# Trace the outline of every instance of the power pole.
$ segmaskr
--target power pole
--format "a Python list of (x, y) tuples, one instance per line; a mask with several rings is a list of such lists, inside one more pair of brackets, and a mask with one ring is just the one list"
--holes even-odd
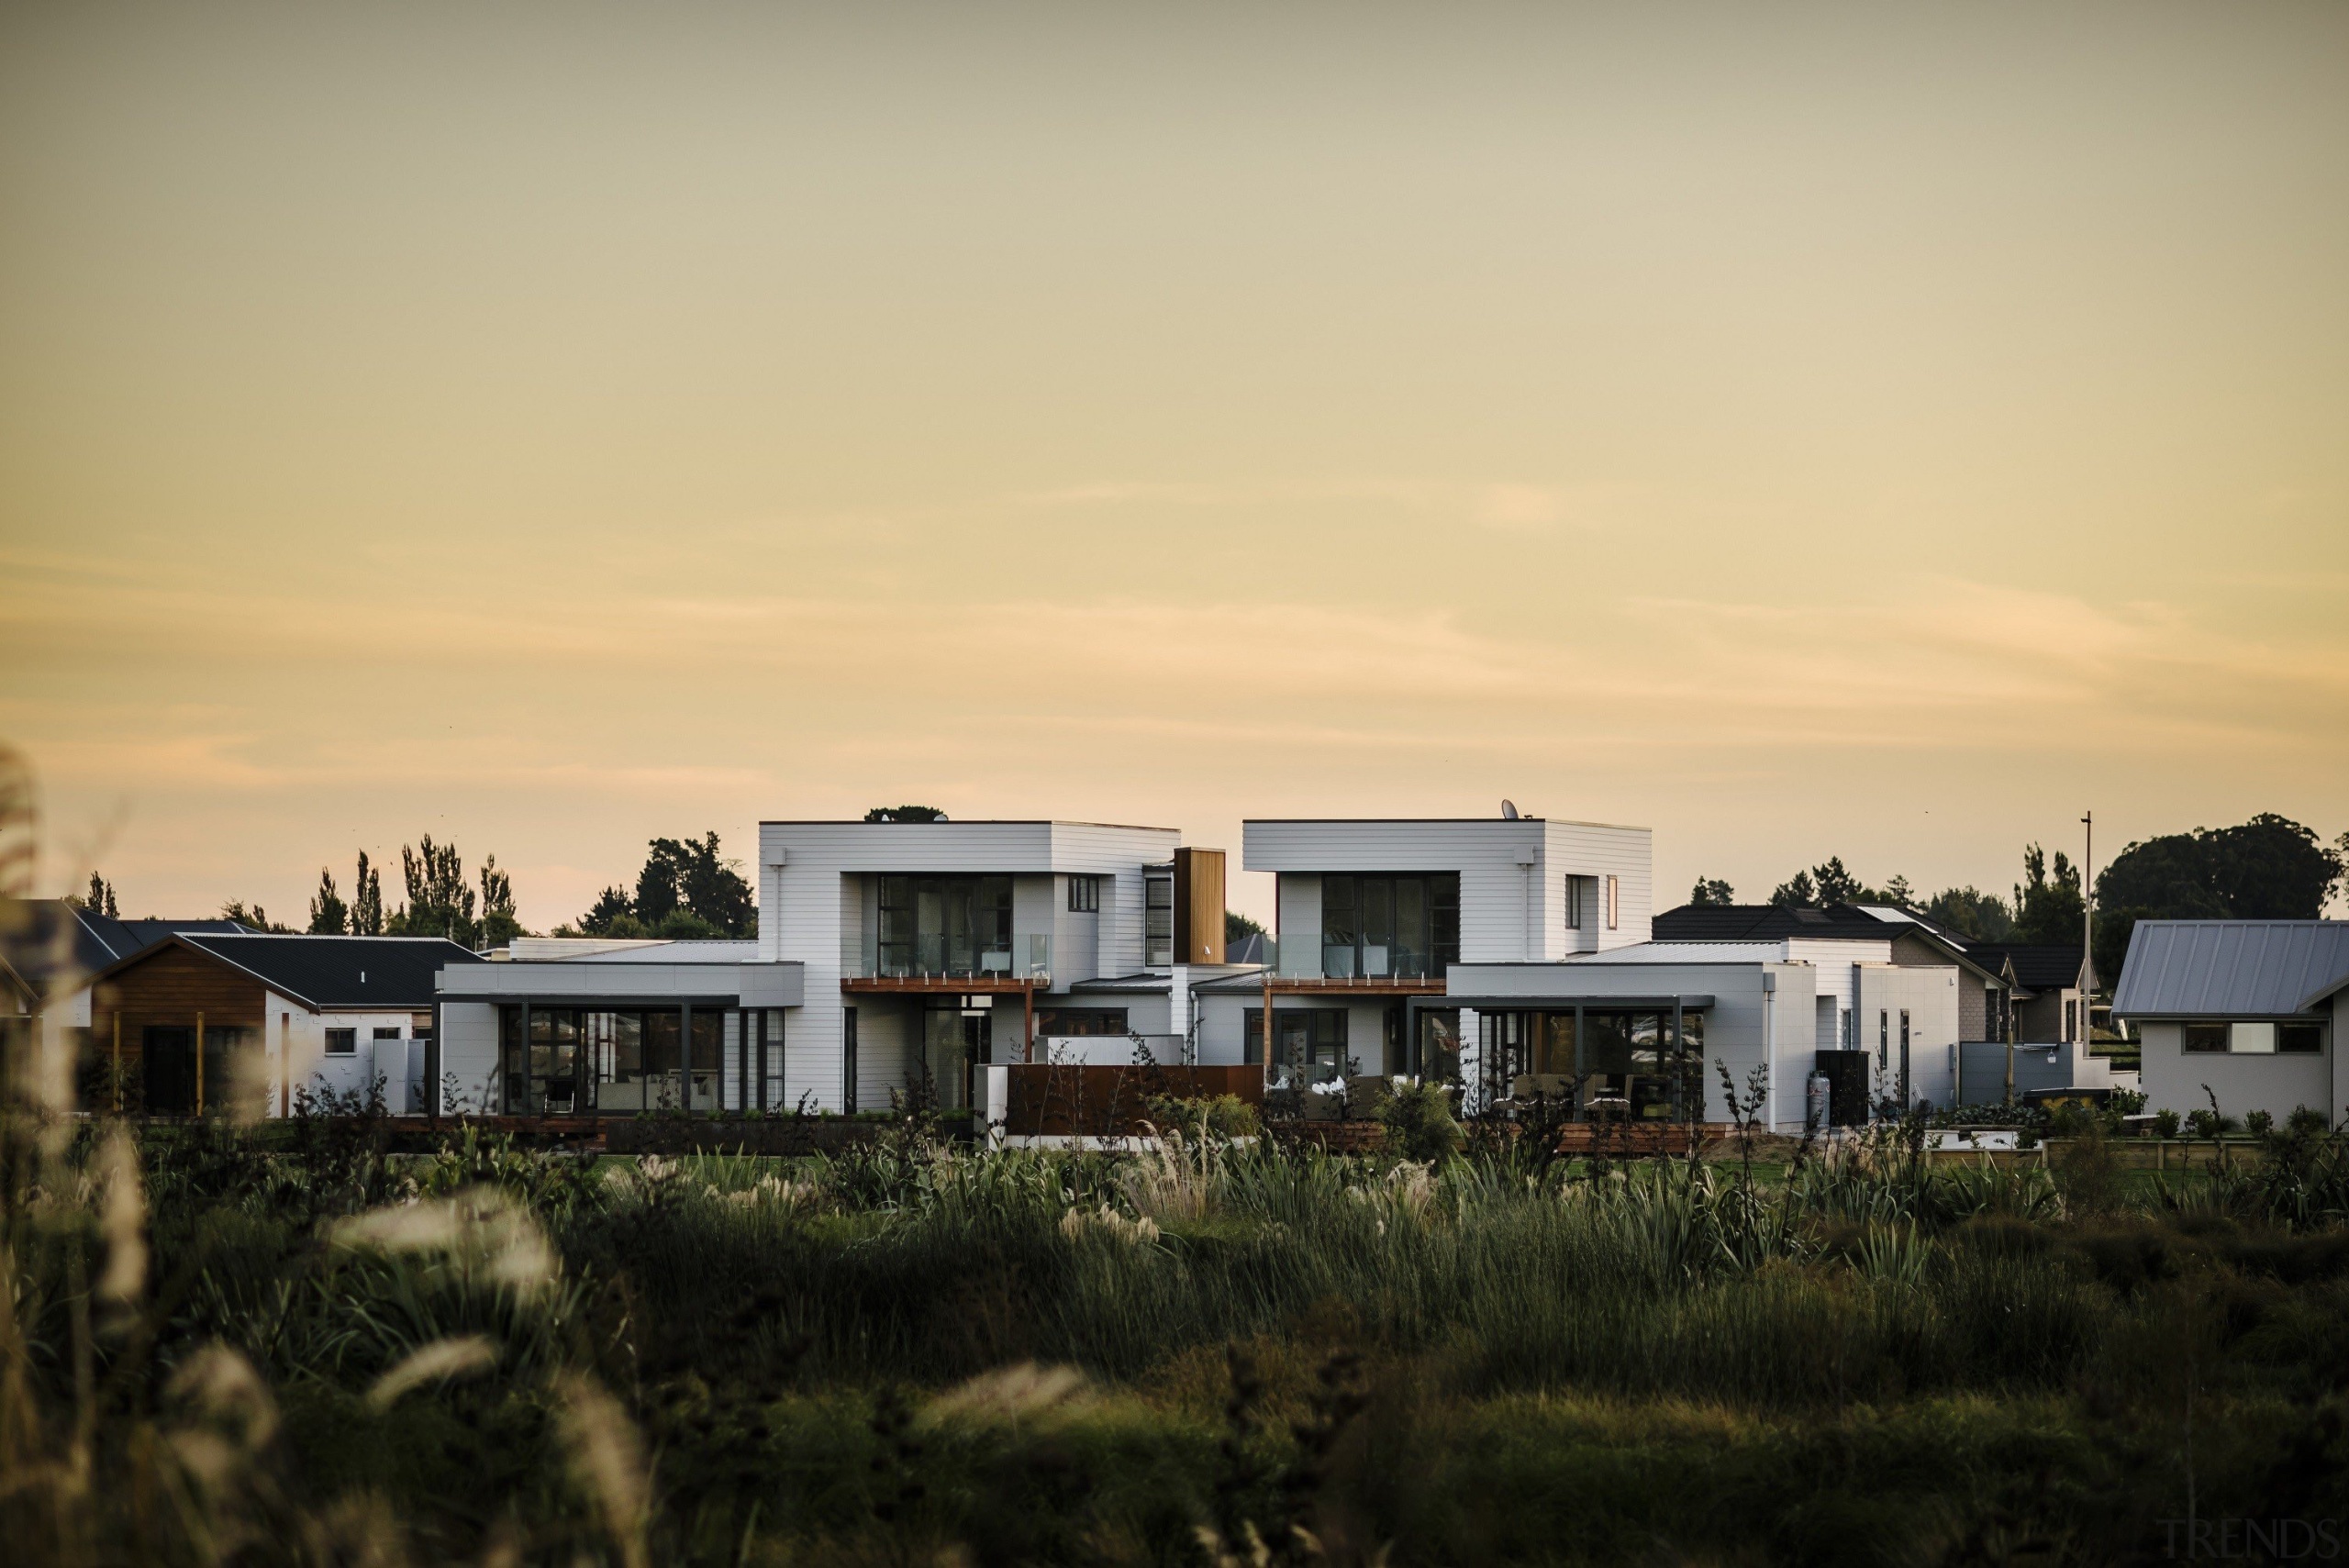
[(2093, 956), (2093, 813), (2091, 809), (2081, 818), (2086, 834), (2082, 869), (2083, 917), (2083, 959), (2078, 983), (2080, 993), (2080, 1040), (2084, 1045), (2092, 1040), (2092, 1000), (2097, 983)]

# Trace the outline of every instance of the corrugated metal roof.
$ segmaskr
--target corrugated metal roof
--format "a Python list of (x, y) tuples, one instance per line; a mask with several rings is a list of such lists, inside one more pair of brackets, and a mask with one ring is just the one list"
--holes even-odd
[(177, 939), (256, 976), (277, 992), (321, 1008), (424, 1008), (433, 1005), (437, 973), (446, 965), (487, 962), (478, 954), (445, 939), (338, 936), (186, 934)]
[(2116, 1015), (2139, 1018), (2282, 1016), (2302, 1011), (2349, 981), (2349, 921), (2297, 920), (2178, 921), (2143, 919), (2134, 929), (2113, 1005)]

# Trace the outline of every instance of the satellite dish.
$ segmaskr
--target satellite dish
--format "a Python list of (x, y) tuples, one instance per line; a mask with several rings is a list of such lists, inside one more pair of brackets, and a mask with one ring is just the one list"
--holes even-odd
[(1501, 810), (1502, 817), (1507, 820), (1520, 820), (1520, 813), (1513, 802), (1504, 798), (1501, 804)]

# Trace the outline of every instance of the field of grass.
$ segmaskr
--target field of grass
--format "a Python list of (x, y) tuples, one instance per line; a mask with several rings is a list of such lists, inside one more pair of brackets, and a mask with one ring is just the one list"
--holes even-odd
[(0, 1519), (11, 1562), (326, 1563), (2129, 1562), (2184, 1554), (2195, 1522), (2329, 1520), (2349, 1513), (2342, 1421), (2349, 1344), (2349, 1162), (2322, 1132), (2279, 1133), (2262, 1164), (2148, 1181), (2082, 1140), (2050, 1170), (1925, 1165), (1891, 1139), (1752, 1178), (1734, 1160), (1536, 1166), (1498, 1145), (1435, 1165), (1261, 1147), (1122, 1158), (956, 1152), (911, 1124), (839, 1161), (582, 1161), (518, 1151), (460, 1129), (437, 1156), (389, 1160), (365, 1122), (190, 1129), (17, 1119), (0, 1131)]

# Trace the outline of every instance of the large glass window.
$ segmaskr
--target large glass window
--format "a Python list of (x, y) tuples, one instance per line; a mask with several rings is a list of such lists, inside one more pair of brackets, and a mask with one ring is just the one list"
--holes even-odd
[(1012, 971), (1012, 887), (1009, 876), (938, 876), (885, 875), (879, 878), (879, 960), (883, 974), (972, 975)]
[(527, 1043), (524, 1039), (524, 1009), (518, 1006), (501, 1008), (502, 1079), (504, 1112), (510, 1115), (569, 1114), (577, 1108), (581, 1013), (572, 1008), (529, 1008)]
[(1673, 1013), (1642, 1011), (1586, 1011), (1580, 1070), (1586, 1074), (1584, 1107), (1588, 1114), (1645, 1119), (1701, 1119), (1704, 1101), (1704, 1020), (1702, 1013), (1683, 1013), (1679, 1038), (1675, 1040)]
[(1459, 956), (1458, 874), (1442, 873), (1331, 873), (1322, 877), (1322, 972), (1325, 976), (1421, 979), (1441, 976)]
[(1455, 1009), (1420, 1011), (1419, 1016), (1419, 1072), (1423, 1080), (1458, 1083), (1460, 1076), (1459, 1016)]
[(714, 1111), (719, 1107), (727, 1015), (716, 1007), (694, 1009), (690, 1062), (681, 1060), (681, 1013), (670, 1008), (607, 1010), (551, 1007), (529, 1008), (527, 1098), (522, 1037), (524, 1008), (513, 1005), (501, 1009), (502, 1100), (507, 1114), (551, 1115), (672, 1110)]
[[(1347, 1056), (1347, 1011), (1341, 1008), (1276, 1008), (1274, 1050), (1267, 1076), (1270, 1088), (1300, 1089), (1310, 1084), (1334, 1081), (1353, 1070)], [(1246, 1011), (1244, 1060), (1252, 1064), (1264, 1062), (1263, 1009), (1252, 1008)]]

